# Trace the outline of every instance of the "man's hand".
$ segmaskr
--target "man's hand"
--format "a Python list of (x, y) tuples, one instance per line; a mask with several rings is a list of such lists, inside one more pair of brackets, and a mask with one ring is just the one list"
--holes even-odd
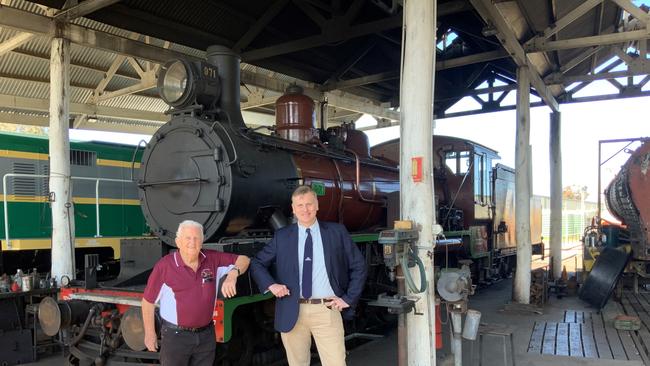
[(349, 303), (348, 305), (343, 299), (336, 297), (332, 297), (334, 298), (329, 298), (325, 305), (330, 308), (340, 311), (344, 309), (349, 307)]
[(236, 270), (229, 271), (224, 280), (222, 286), (222, 293), (226, 298), (230, 298), (236, 296), (236, 285), (238, 274)]
[(279, 298), (290, 295), (289, 289), (284, 285), (280, 284), (273, 284), (268, 288), (274, 295), (274, 296)]
[(158, 345), (156, 333), (154, 331), (153, 333), (145, 331), (145, 336), (144, 338), (146, 349), (152, 352), (157, 352), (158, 348)]

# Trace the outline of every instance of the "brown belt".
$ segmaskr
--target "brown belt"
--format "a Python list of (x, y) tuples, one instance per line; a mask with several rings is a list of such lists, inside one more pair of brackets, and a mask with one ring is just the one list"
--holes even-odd
[(329, 299), (312, 299), (314, 298), (307, 299), (301, 298), (297, 301), (301, 304), (324, 304)]

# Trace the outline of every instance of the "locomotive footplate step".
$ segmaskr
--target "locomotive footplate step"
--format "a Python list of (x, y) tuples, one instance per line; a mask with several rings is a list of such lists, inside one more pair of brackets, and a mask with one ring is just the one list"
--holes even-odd
[(69, 295), (70, 299), (90, 301), (108, 303), (125, 305), (136, 306), (141, 306), (141, 297), (134, 297), (113, 295), (93, 293), (74, 293)]

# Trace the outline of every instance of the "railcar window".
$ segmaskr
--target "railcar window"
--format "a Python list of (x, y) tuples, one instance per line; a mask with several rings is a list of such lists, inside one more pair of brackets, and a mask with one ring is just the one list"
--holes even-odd
[(457, 151), (449, 151), (445, 153), (445, 163), (447, 167), (451, 170), (451, 172), (457, 175), (462, 175), (466, 174), (470, 167), (470, 153), (467, 151), (455, 152)]
[(458, 153), (459, 155), (459, 169), (458, 174), (465, 175), (463, 174), (467, 173), (471, 165), (470, 154), (468, 151), (463, 151)]
[(486, 178), (485, 160), (485, 156), (481, 154), (474, 154), (474, 163), (475, 167), (474, 172), (474, 188), (475, 202), (480, 204), (486, 203), (485, 196), (486, 192), (485, 191), (487, 176)]

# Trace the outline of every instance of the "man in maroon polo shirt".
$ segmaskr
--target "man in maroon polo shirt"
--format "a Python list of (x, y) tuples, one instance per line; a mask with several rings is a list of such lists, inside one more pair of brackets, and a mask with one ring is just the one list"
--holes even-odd
[(149, 278), (142, 301), (142, 310), (145, 334), (145, 345), (149, 351), (155, 352), (158, 347), (154, 321), (155, 303), (159, 302), (162, 321), (160, 361), (162, 365), (173, 366), (193, 365), (213, 365), (216, 346), (212, 317), (215, 305), (218, 280), (223, 276), (222, 292), (225, 297), (235, 297), (237, 277), (247, 269), (250, 262), (249, 257), (209, 250), (201, 250), (204, 238), (202, 225), (189, 219), (179, 225), (176, 237), (177, 251), (163, 257), (155, 266)]

